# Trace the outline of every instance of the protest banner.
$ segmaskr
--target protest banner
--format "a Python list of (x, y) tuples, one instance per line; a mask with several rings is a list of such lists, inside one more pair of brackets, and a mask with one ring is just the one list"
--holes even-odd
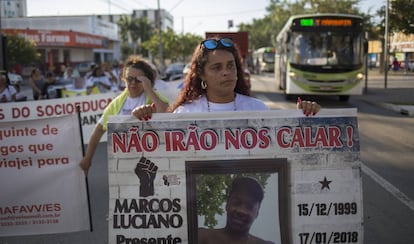
[(65, 98), (72, 97), (87, 96), (93, 94), (104, 94), (106, 93), (101, 93), (97, 87), (96, 86), (91, 89), (90, 94), (88, 94), (88, 92), (86, 88), (82, 88), (78, 89), (74, 88), (66, 88), (61, 90), (62, 97)]
[(88, 205), (86, 192), (85, 175), (79, 166), (82, 155), (82, 149), (78, 116), (76, 114), (50, 118), (9, 122), (0, 122), (0, 178), (2, 182), (0, 186), (0, 236), (14, 236), (59, 233), (88, 230), (90, 226)]
[[(102, 114), (104, 109), (117, 94), (118, 93), (112, 93), (96, 94), (98, 95), (81, 96), (44, 100), (9, 103), (4, 103), (0, 108), (0, 123), (5, 122), (51, 118), (58, 116), (73, 114), (77, 114), (77, 107), (79, 106), (81, 114), (81, 120), (83, 135), (86, 139), (85, 143), (88, 143), (87, 139), (89, 138), (95, 126)], [(106, 136), (103, 136), (101, 141), (106, 141)]]
[(363, 243), (363, 223), (362, 190), (360, 169), (358, 125), (355, 109), (324, 109), (315, 117), (306, 117), (298, 110), (284, 110), (214, 113), (155, 114), (150, 121), (140, 122), (131, 117), (115, 116), (110, 118), (108, 128), (109, 213), (109, 243), (197, 243), (199, 228), (223, 228), (226, 222), (226, 201), (230, 184), (236, 176), (244, 175), (256, 178), (263, 187), (265, 194), (258, 214), (250, 229), (249, 241), (252, 236), (275, 243), (296, 243), (300, 244), (321, 243)]

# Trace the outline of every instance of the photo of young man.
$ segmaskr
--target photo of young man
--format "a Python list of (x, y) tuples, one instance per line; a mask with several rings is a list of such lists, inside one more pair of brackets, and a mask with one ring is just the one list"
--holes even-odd
[(226, 224), (224, 228), (216, 229), (198, 228), (198, 244), (225, 244), (239, 243), (257, 244), (272, 243), (274, 242), (264, 240), (259, 237), (250, 234), (250, 228), (258, 216), (261, 204), (264, 197), (264, 193), (263, 188), (257, 180), (251, 177), (238, 177), (233, 180), (227, 201), (225, 206), (226, 214)]

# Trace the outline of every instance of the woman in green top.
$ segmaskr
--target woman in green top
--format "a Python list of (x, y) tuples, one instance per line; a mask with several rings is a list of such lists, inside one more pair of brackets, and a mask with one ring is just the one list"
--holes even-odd
[[(123, 70), (121, 76), (122, 82), (125, 82), (126, 89), (109, 104), (105, 109), (102, 116), (92, 132), (88, 145), (86, 153), (80, 164), (82, 169), (86, 172), (89, 170), (95, 150), (101, 138), (107, 129), (108, 117), (112, 115), (131, 115), (132, 110), (137, 107), (152, 109), (158, 112), (166, 112), (166, 110), (169, 105), (168, 100), (153, 90), (156, 77), (156, 72), (147, 62), (141, 59), (137, 55), (132, 55), (125, 61)], [(151, 117), (143, 117), (141, 119), (147, 120)]]

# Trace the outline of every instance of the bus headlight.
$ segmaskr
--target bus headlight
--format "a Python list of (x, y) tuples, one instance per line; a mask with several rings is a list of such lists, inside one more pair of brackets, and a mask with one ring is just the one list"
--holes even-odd
[(295, 72), (291, 72), (290, 71), (289, 76), (292, 80), (296, 80), (296, 76)]
[(362, 73), (357, 73), (356, 78), (358, 80), (362, 80), (364, 78), (364, 74)]

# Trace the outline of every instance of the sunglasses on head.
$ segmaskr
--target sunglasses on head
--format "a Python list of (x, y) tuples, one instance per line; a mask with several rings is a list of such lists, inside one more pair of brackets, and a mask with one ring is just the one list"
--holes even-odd
[(232, 47), (234, 44), (233, 40), (229, 38), (223, 38), (221, 39), (207, 39), (201, 42), (201, 46), (202, 44), (206, 49), (211, 50), (213, 50), (219, 47), (219, 46), (226, 47)]

